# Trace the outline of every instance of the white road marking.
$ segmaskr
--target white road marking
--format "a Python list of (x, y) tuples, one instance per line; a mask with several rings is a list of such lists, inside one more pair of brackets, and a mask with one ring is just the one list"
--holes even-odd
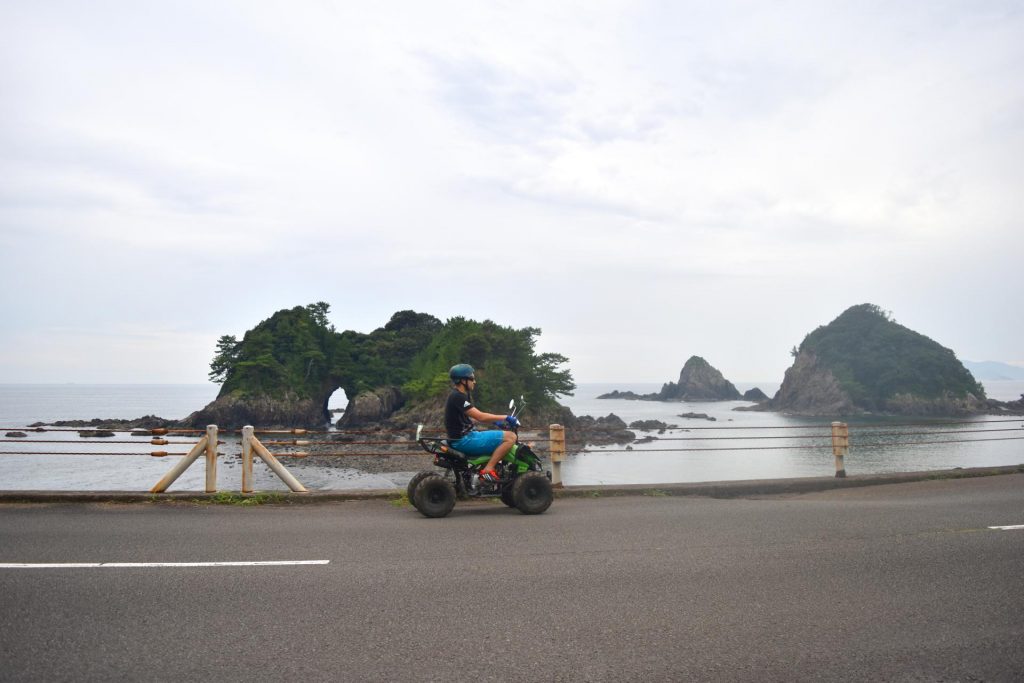
[(996, 526), (987, 527), (990, 529), (997, 530), (1020, 530), (1024, 529), (1024, 524), (1020, 525)]
[(0, 563), (0, 569), (91, 568), (167, 568), (264, 566), (319, 565), (327, 565), (330, 560), (308, 560), (306, 561), (251, 561), (229, 562), (153, 562), (149, 563), (135, 562), (70, 563)]

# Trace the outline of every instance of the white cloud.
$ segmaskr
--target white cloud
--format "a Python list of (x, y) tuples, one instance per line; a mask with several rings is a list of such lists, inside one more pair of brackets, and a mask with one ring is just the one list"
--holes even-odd
[[(583, 379), (629, 378), (635, 353), (612, 357), (631, 338), (645, 356), (671, 369), (694, 352), (716, 358), (731, 378), (781, 376), (790, 345), (849, 305), (871, 300), (933, 330), (939, 341), (974, 357), (1011, 358), (1023, 324), (989, 299), (994, 285), (1012, 297), (1024, 291), (1020, 267), (1010, 255), (1020, 251), (1022, 120), (1022, 13), (1011, 3), (787, 3), (449, 3), (99, 3), (88, 6), (16, 2), (0, 8), (0, 174), (0, 244), (10, 264), (0, 274), (1, 352), (22, 354), (8, 366), (21, 377), (49, 376), (46, 361), (74, 337), (48, 334), (54, 319), (111, 330), (136, 323), (159, 330), (169, 311), (186, 318), (195, 353), (168, 355), (182, 372), (202, 377), (217, 334), (244, 331), (279, 307), (329, 300), (339, 326), (370, 330), (402, 307), (543, 326)], [(127, 335), (135, 341), (119, 350), (86, 340), (96, 362), (152, 382), (149, 357), (167, 350), (158, 338)]]

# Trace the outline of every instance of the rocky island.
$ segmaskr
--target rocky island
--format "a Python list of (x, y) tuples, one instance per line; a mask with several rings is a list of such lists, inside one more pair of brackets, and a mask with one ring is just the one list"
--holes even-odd
[[(739, 400), (743, 398), (734, 385), (725, 379), (721, 372), (712, 366), (703, 357), (693, 356), (686, 361), (680, 373), (678, 381), (665, 383), (659, 392), (640, 395), (630, 391), (614, 391), (598, 396), (599, 399), (618, 399), (660, 401), (718, 401)], [(757, 391), (763, 397), (763, 392)]]
[(861, 304), (848, 309), (830, 323), (811, 332), (794, 352), (794, 361), (775, 397), (755, 408), (811, 416), (845, 416), (871, 413), (876, 414), (926, 416), (958, 416), (978, 413), (1014, 411), (1014, 405), (987, 399), (983, 388), (950, 350), (924, 335), (900, 325), (885, 311), (873, 304)]
[(516, 329), (457, 317), (444, 322), (428, 314), (406, 311), (396, 312), (384, 326), (366, 334), (353, 331), (338, 332), (327, 320), (329, 305), (324, 302), (278, 311), (247, 332), (240, 341), (228, 334), (219, 339), (209, 378), (223, 385), (215, 400), (183, 421), (184, 425), (201, 426), (213, 423), (230, 429), (246, 425), (322, 428), (331, 418), (327, 405), (333, 392), (342, 388), (350, 400), (337, 425), (348, 428), (367, 426), (407, 427), (420, 422), (440, 425), (449, 387), (448, 368), (457, 362), (468, 362), (476, 367), (480, 381), (476, 395), (477, 402), (496, 411), (513, 397), (523, 397), (530, 422), (542, 424), (572, 416), (556, 399), (558, 395), (571, 393), (575, 387), (569, 371), (561, 368), (568, 360), (557, 353), (534, 353), (538, 328)]

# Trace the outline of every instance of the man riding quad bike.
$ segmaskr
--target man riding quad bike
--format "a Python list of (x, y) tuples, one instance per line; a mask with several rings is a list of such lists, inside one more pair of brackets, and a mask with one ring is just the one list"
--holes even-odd
[[(518, 423), (514, 399), (510, 404), (510, 415), (485, 414), (474, 406), (471, 393), (476, 383), (474, 368), (465, 364), (452, 366), (449, 375), (454, 387), (446, 403), (445, 418), (447, 438), (421, 437), (422, 424), (417, 431), (417, 442), (428, 452), (434, 454), (434, 465), (442, 470), (423, 471), (414, 476), (407, 487), (408, 499), (426, 517), (443, 517), (451, 511), (457, 498), (482, 497), (498, 497), (507, 505), (518, 509), (525, 514), (539, 514), (547, 510), (553, 500), (550, 472), (544, 472), (540, 459), (528, 445), (518, 443)], [(494, 423), (499, 430), (477, 431), (473, 430), (473, 420)]]

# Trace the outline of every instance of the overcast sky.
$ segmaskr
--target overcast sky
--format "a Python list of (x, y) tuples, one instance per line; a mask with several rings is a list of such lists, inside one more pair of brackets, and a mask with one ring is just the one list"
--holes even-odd
[(0, 15), (0, 382), (204, 382), (218, 336), (242, 333), (281, 308), (327, 300), (336, 327), (369, 332), (403, 309), (543, 328), (540, 348), (569, 356), (576, 381), (674, 381), (687, 357), (700, 354), (733, 381), (781, 381), (793, 345), (852, 305), (871, 301), (966, 359), (1024, 363), (1024, 13), (1020, 2), (540, 2), (61, 2), (5, 0)]

